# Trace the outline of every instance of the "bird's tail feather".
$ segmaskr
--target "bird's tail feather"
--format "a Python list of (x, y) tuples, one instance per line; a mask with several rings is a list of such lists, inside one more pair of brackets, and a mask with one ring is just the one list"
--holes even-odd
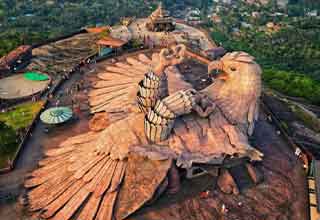
[(29, 178), (25, 182), (25, 187), (28, 188), (29, 209), (40, 214), (41, 218), (48, 219), (67, 220), (71, 219), (86, 220), (102, 220), (122, 219), (131, 214), (142, 206), (152, 198), (158, 187), (164, 180), (171, 165), (171, 160), (154, 161), (142, 156), (132, 155), (122, 160), (117, 159), (113, 159), (107, 154), (103, 153), (97, 154), (92, 146), (96, 140), (92, 139), (91, 141), (86, 140), (85, 144), (69, 141), (69, 143), (46, 153), (50, 156), (40, 161), (40, 167), (31, 173)]

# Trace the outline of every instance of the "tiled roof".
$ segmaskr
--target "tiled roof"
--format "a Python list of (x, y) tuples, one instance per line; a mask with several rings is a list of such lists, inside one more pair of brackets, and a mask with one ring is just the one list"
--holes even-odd
[(110, 30), (110, 27), (108, 26), (104, 26), (102, 27), (98, 27), (88, 28), (84, 29), (89, 33), (99, 33)]
[(31, 49), (31, 46), (27, 45), (24, 45), (20, 46), (8, 54), (0, 58), (0, 69), (9, 69), (9, 65), (13, 62), (17, 60), (22, 55), (27, 52)]
[(120, 47), (127, 43), (127, 42), (124, 41), (119, 39), (108, 36), (103, 38), (98, 41), (97, 42), (98, 45), (110, 46), (115, 47)]

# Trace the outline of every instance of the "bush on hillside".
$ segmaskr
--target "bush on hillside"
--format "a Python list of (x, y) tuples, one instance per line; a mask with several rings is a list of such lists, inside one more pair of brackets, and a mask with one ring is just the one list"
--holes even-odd
[(16, 133), (14, 129), (8, 126), (4, 123), (0, 121), (0, 152), (1, 156), (8, 155), (6, 154), (11, 154), (16, 148), (17, 142)]
[(264, 69), (263, 74), (263, 79), (266, 83), (270, 87), (283, 93), (289, 96), (305, 98), (314, 104), (320, 104), (320, 83), (305, 75), (292, 72), (276, 70), (274, 69)]

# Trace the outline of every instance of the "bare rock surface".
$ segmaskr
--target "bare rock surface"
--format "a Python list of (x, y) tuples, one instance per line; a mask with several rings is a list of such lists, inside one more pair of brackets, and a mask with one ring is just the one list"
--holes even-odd
[[(264, 181), (256, 186), (243, 191), (240, 195), (232, 195), (224, 194), (215, 187), (216, 179), (210, 176), (200, 177), (193, 180), (184, 180), (179, 193), (175, 195), (164, 195), (156, 202), (150, 206), (144, 208), (129, 218), (131, 220), (216, 220), (220, 219), (235, 220), (276, 220), (280, 219), (303, 220), (307, 220), (307, 191), (305, 174), (300, 163), (296, 158), (286, 142), (285, 143), (281, 137), (277, 135), (274, 127), (266, 121), (265, 117), (262, 113), (254, 134), (254, 145), (265, 154), (263, 162), (256, 165), (263, 173), (264, 177)], [(201, 197), (201, 192), (209, 190), (209, 195), (205, 198)]]
[(99, 113), (95, 114), (89, 122), (89, 127), (91, 131), (96, 131), (96, 132), (104, 130), (109, 124), (109, 121), (107, 113), (103, 112), (101, 113)]
[(145, 203), (151, 200), (156, 191), (159, 184), (165, 180), (168, 171), (172, 163), (171, 160), (159, 161), (153, 161), (143, 157), (135, 155), (131, 155), (128, 160), (128, 164), (126, 172), (131, 174), (130, 175), (126, 175), (122, 186), (122, 189), (119, 194), (118, 201), (116, 208), (117, 219), (121, 219), (127, 216), (135, 211), (140, 208), (141, 204)]

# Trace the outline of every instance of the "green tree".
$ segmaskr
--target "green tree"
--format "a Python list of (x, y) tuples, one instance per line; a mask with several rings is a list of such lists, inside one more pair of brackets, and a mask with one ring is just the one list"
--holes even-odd
[(15, 130), (4, 123), (0, 121), (0, 154), (7, 154), (11, 152), (13, 150), (11, 149), (16, 149), (15, 146), (17, 143)]

